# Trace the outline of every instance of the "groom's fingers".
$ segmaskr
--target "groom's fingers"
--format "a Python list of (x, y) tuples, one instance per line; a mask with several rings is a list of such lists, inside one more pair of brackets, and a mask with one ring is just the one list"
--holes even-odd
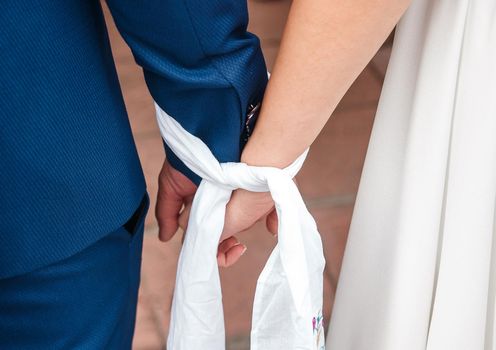
[(266, 225), (269, 232), (275, 236), (277, 235), (278, 225), (278, 219), (276, 209), (275, 211), (275, 207), (267, 216), (266, 221)]
[(195, 184), (184, 175), (175, 169), (165, 160), (161, 171), (159, 175), (159, 185), (156, 209), (156, 215), (159, 227), (159, 239), (163, 241), (168, 241), (173, 237), (177, 230), (180, 223), (178, 218), (184, 203), (186, 205), (191, 202), (197, 188)]
[(162, 241), (167, 241), (171, 239), (176, 232), (179, 225), (178, 221), (179, 213), (183, 204), (183, 199), (173, 191), (166, 188), (159, 188), (156, 209), (156, 216), (159, 227), (159, 239)]
[(179, 216), (178, 221), (179, 227), (180, 227), (184, 230), (182, 231), (186, 231), (192, 204), (191, 201), (185, 201), (185, 203), (184, 207)]
[(178, 222), (180, 227), (185, 231), (186, 231), (192, 206), (193, 198), (194, 200), (194, 195), (190, 195), (192, 196), (187, 196), (184, 200), (184, 207), (181, 212), (179, 216)]

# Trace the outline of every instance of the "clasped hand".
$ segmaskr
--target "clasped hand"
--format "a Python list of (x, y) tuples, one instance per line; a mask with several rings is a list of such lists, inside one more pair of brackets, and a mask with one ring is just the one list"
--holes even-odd
[[(235, 264), (248, 248), (237, 239), (236, 235), (246, 230), (265, 217), (267, 229), (272, 234), (277, 234), (277, 217), (273, 202), (269, 193), (257, 193), (239, 189), (234, 191), (226, 208), (225, 222), (219, 245), (217, 257), (219, 266), (226, 267)], [(192, 201), (197, 188), (195, 184), (165, 161), (159, 176), (159, 185), (156, 208), (155, 212), (159, 227), (159, 239), (164, 242), (170, 240), (181, 226), (184, 231), (186, 228)]]

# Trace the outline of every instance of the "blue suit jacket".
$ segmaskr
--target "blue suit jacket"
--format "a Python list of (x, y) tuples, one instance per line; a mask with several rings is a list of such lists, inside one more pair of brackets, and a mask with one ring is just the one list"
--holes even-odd
[[(118, 82), (100, 3), (96, 0), (3, 0), (0, 14), (0, 277), (12, 276), (72, 255), (122, 225), (138, 206), (145, 192), (145, 184)], [(143, 67), (146, 82), (153, 97), (160, 107), (176, 118), (186, 129), (203, 139), (220, 161), (238, 160), (240, 153), (240, 138), (248, 106), (259, 101), (266, 85), (266, 69), (257, 38), (246, 31), (247, 19), (246, 4), (241, 0), (107, 0), (118, 29), (131, 48), (137, 63)], [(170, 151), (167, 155), (173, 165), (192, 176)]]

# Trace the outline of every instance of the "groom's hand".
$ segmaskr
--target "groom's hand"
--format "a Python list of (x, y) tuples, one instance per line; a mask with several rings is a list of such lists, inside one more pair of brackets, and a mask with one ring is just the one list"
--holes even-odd
[(183, 206), (189, 208), (195, 194), (197, 187), (193, 182), (180, 172), (175, 169), (165, 160), (159, 176), (159, 184), (156, 208), (155, 212), (159, 227), (159, 239), (162, 241), (167, 241), (171, 239), (176, 232), (179, 226), (179, 219)]

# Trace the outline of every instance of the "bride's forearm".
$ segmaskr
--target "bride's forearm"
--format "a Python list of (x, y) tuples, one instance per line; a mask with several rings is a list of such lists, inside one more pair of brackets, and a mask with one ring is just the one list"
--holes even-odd
[(408, 6), (411, 0), (294, 0), (283, 37), (279, 53), (266, 93), (257, 125), (242, 155), (242, 161), (252, 165), (284, 167), (288, 165), (313, 142), (344, 94), (384, 41)]

